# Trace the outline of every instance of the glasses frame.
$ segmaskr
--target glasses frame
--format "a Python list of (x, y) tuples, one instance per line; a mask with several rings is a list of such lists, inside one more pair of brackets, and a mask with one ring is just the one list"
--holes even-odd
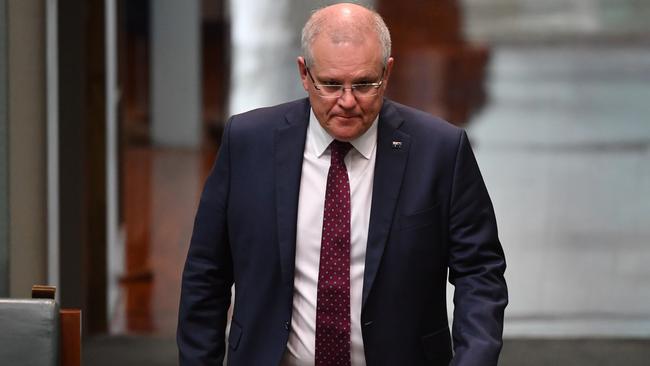
[[(351, 84), (350, 87), (346, 87), (342, 84), (321, 84), (316, 82), (311, 73), (309, 68), (305, 63), (305, 68), (309, 77), (310, 78), (315, 89), (319, 92), (319, 96), (330, 99), (341, 98), (345, 94), (345, 90), (349, 89), (354, 97), (359, 98), (368, 98), (373, 97), (379, 94), (378, 89), (383, 85), (385, 74), (385, 66), (382, 70), (381, 78), (378, 82), (372, 83), (363, 83)], [(373, 88), (377, 93), (370, 95), (360, 95), (355, 93), (355, 90), (360, 87), (364, 87), (365, 86), (369, 86)], [(337, 95), (324, 95), (321, 87), (325, 87), (323, 86), (331, 87), (335, 86), (339, 88)]]

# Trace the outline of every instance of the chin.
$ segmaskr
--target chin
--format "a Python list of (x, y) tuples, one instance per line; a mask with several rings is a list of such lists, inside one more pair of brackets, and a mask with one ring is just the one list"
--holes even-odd
[(358, 117), (347, 118), (338, 116), (330, 119), (325, 128), (329, 134), (338, 140), (345, 141), (349, 141), (353, 140), (361, 135), (365, 130), (363, 127), (363, 120)]
[(345, 130), (341, 131), (339, 130), (335, 130), (330, 132), (333, 137), (338, 140), (343, 141), (349, 141), (353, 140), (359, 136), (360, 135), (359, 131), (355, 130)]

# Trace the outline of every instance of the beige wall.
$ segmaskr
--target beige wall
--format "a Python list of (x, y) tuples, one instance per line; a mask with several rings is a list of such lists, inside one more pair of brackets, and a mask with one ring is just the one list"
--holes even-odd
[(0, 297), (4, 297), (8, 296), (8, 221), (8, 146), (8, 135), (7, 90), (7, 51), (6, 42), (7, 38), (6, 15), (6, 0), (0, 0)]
[(29, 297), (32, 284), (46, 282), (46, 153), (45, 48), (45, 0), (7, 0), (8, 28), (8, 88), (9, 126), (9, 208), (10, 212), (9, 245), (9, 297)]

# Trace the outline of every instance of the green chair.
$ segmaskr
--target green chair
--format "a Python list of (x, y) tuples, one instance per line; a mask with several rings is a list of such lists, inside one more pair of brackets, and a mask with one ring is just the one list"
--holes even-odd
[(80, 311), (73, 311), (72, 323), (68, 312), (62, 312), (54, 299), (54, 287), (33, 286), (33, 299), (0, 299), (0, 361), (1, 365), (24, 366), (68, 366), (80, 364)]

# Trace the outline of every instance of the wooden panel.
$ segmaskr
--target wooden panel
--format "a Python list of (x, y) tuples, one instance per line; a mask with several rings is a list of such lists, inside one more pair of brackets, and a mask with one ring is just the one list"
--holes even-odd
[(103, 333), (107, 331), (107, 299), (106, 216), (107, 210), (106, 181), (106, 106), (105, 25), (105, 0), (86, 1), (87, 10), (85, 27), (86, 31), (86, 73), (85, 94), (86, 98), (85, 119), (85, 149), (86, 157), (84, 161), (85, 183), (84, 211), (86, 223), (84, 246), (85, 251), (84, 266), (86, 280), (84, 284), (86, 323), (88, 333)]
[(125, 209), (126, 240), (125, 275), (120, 279), (120, 283), (124, 288), (126, 296), (126, 326), (129, 331), (141, 333), (155, 331), (152, 319), (151, 289), (153, 274), (150, 267), (152, 223), (151, 219), (152, 193), (150, 148), (142, 147), (123, 149), (124, 164), (125, 174), (120, 178), (125, 189), (121, 203)]
[(120, 326), (122, 312), (127, 332), (156, 334), (166, 336), (172, 336), (176, 330), (182, 271), (188, 248), (193, 226), (193, 221), (202, 186), (213, 163), (216, 152), (214, 148), (197, 151), (152, 148), (137, 146), (130, 146), (124, 150), (126, 175), (122, 176), (125, 188), (124, 204), (127, 231), (126, 254), (126, 273), (120, 281), (124, 296), (114, 324)]
[(58, 2), (59, 64), (59, 116), (61, 123), (59, 127), (60, 199), (60, 301), (63, 308), (83, 308), (86, 319), (84, 325), (89, 333), (101, 333), (107, 330), (106, 269), (106, 142), (105, 99), (104, 0), (65, 0)]
[(388, 90), (388, 97), (442, 117), (455, 124), (464, 125), (483, 105), (486, 99), (484, 83), (487, 63), (489, 59), (489, 49), (485, 46), (468, 44), (462, 37), (462, 10), (457, 0), (443, 0), (435, 1), (413, 0), (394, 1), (380, 0), (377, 9), (382, 15), (391, 31), (395, 63)]
[(33, 285), (32, 288), (32, 298), (35, 299), (55, 299), (56, 290), (56, 286), (42, 285)]
[(404, 52), (401, 58), (397, 59), (388, 91), (389, 97), (444, 118), (453, 123), (461, 125), (467, 122), (473, 113), (477, 112), (485, 103), (486, 97), (484, 82), (489, 53), (487, 48), (479, 46), (458, 46), (456, 47), (432, 47)]
[(391, 32), (395, 49), (398, 53), (402, 49), (407, 49), (435, 44), (458, 44), (463, 42), (461, 30), (461, 10), (456, 0), (404, 0), (400, 1), (380, 0), (377, 7), (378, 12), (383, 16)]
[(77, 309), (62, 309), (60, 312), (60, 328), (61, 332), (60, 343), (60, 366), (81, 366), (81, 310)]

